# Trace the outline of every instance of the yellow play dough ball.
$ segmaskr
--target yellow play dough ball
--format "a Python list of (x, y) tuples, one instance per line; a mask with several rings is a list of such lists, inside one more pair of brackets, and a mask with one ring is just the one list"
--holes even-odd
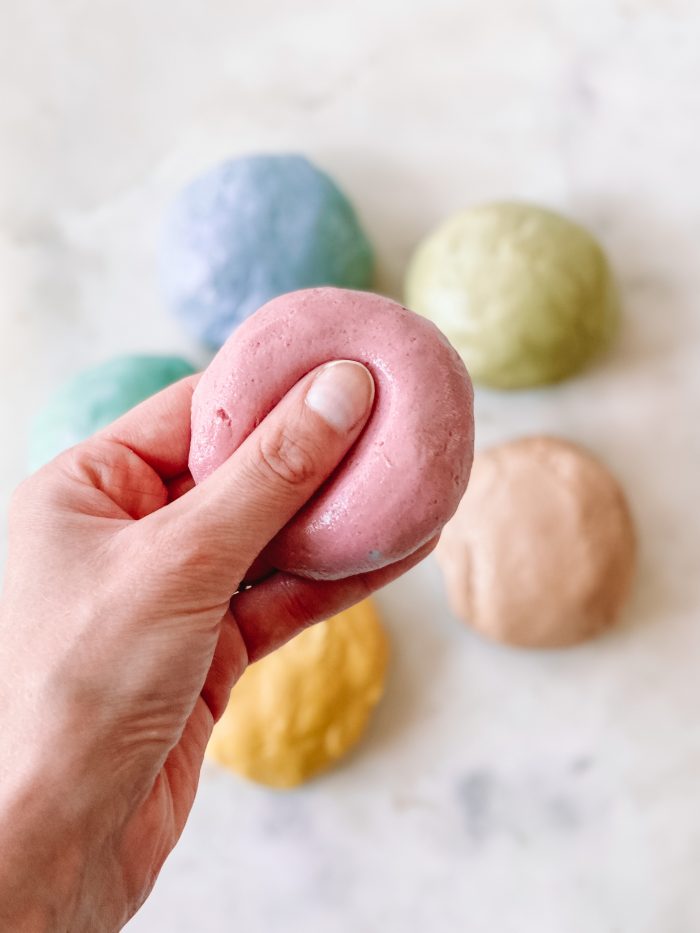
[(249, 667), (233, 689), (227, 709), (214, 729), (207, 751), (209, 757), (237, 773), (257, 782), (276, 788), (289, 788), (304, 782), (342, 758), (359, 740), (365, 729), (372, 711), (383, 693), (388, 656), (388, 641), (372, 601), (366, 600), (352, 608), (307, 629), (281, 648)]

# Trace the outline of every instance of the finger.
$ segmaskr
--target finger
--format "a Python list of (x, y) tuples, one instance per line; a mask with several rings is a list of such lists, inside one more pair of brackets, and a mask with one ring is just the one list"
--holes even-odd
[(437, 536), (404, 559), (378, 570), (336, 581), (318, 581), (305, 579), (288, 574), (280, 573), (257, 585), (236, 595), (231, 602), (232, 612), (246, 647), (248, 658), (251, 663), (279, 647), (308, 626), (340, 612), (396, 579), (424, 559), (437, 546)]
[(212, 661), (201, 695), (212, 716), (214, 722), (218, 721), (227, 706), (231, 689), (244, 671), (248, 663), (247, 653), (244, 641), (230, 609), (224, 616)]
[(237, 595), (231, 602), (231, 610), (224, 617), (213, 659), (202, 693), (202, 697), (215, 723), (221, 717), (228, 703), (231, 690), (247, 665), (276, 649), (308, 626), (347, 608), (398, 577), (417, 564), (433, 550), (438, 540), (437, 536), (404, 560), (376, 571), (338, 581), (312, 581), (281, 573), (254, 588)]
[(147, 399), (119, 418), (96, 435), (119, 443), (133, 451), (148, 464), (164, 479), (169, 479), (187, 471), (190, 440), (190, 414), (192, 394), (200, 376), (194, 375), (182, 379)]
[(295, 386), (228, 460), (198, 486), (139, 523), (138, 533), (149, 536), (149, 543), (165, 559), (187, 564), (190, 585), (194, 582), (203, 597), (227, 601), (259, 553), (305, 503), (332, 472), (359, 435), (371, 410), (375, 387), (369, 371), (359, 363), (339, 360), (315, 371)]

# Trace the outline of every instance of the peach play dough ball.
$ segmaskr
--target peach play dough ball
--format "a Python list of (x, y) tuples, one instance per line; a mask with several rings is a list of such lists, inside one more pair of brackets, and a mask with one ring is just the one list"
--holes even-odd
[(437, 552), (452, 608), (458, 616), (490, 639), (523, 647), (553, 647), (570, 645), (592, 637), (616, 622), (629, 590), (635, 562), (635, 535), (629, 511), (621, 487), (605, 467), (582, 448), (553, 437), (529, 437), (494, 447), (476, 455), (469, 488), (453, 519), (445, 527)]

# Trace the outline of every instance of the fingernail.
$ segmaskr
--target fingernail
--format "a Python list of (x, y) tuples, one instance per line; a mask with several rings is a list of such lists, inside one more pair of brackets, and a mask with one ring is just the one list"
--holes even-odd
[(357, 425), (370, 409), (374, 398), (374, 381), (369, 371), (361, 364), (353, 361), (339, 360), (328, 364), (321, 369), (314, 379), (306, 395), (306, 404), (328, 423), (338, 431), (347, 432)]

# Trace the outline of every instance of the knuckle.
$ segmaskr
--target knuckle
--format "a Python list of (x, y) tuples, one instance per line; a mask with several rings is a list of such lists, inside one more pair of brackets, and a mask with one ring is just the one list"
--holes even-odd
[(82, 480), (91, 480), (100, 473), (113, 456), (113, 446), (109, 442), (97, 437), (92, 437), (61, 453), (55, 462), (65, 475)]
[[(89, 439), (59, 453), (56, 457), (35, 474), (38, 486), (45, 490), (54, 489), (68, 482), (72, 483), (76, 481), (85, 482), (89, 480), (92, 474), (91, 469), (94, 462), (99, 462), (99, 454), (100, 448), (93, 439)], [(29, 481), (34, 478), (30, 476)]]
[(81, 483), (89, 483), (100, 488), (110, 457), (110, 448), (109, 443), (94, 437), (63, 451), (22, 481), (15, 489), (10, 497), (9, 512), (11, 518), (40, 508), (44, 509), (60, 499), (68, 484)]
[(29, 504), (33, 501), (36, 488), (36, 481), (34, 477), (30, 476), (22, 481), (13, 491), (10, 497), (8, 512), (10, 520), (11, 521), (21, 515)]
[(310, 442), (291, 436), (285, 428), (281, 428), (261, 439), (259, 450), (261, 467), (274, 482), (292, 486), (304, 485), (318, 473), (318, 451), (314, 449)]

